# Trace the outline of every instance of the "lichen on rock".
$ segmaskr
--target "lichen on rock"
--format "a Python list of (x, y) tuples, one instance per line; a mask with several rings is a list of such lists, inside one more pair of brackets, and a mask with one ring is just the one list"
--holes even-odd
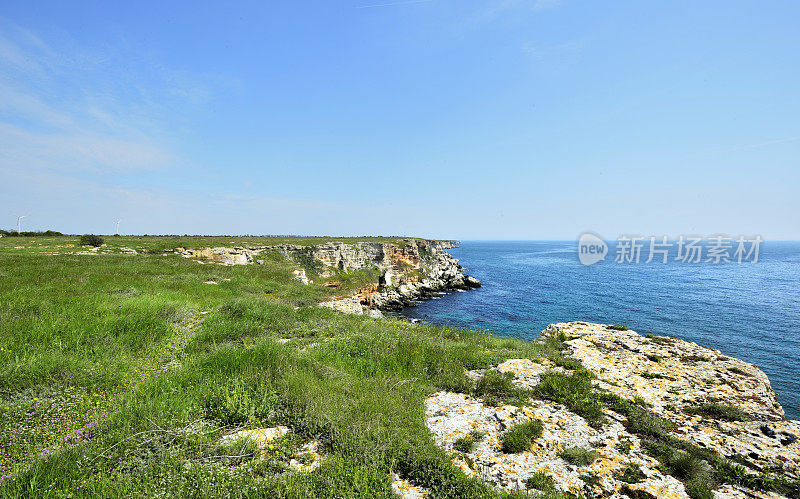
[[(610, 328), (606, 325), (577, 322), (550, 325), (541, 335), (558, 339), (565, 345), (562, 354), (580, 362), (593, 375), (592, 388), (647, 406), (648, 410), (673, 424), (669, 435), (747, 466), (748, 472), (777, 471), (790, 480), (797, 480), (800, 467), (800, 421), (787, 421), (765, 374), (755, 366), (723, 355), (718, 351), (674, 338), (642, 336), (633, 331)], [(425, 401), (425, 420), (437, 444), (452, 454), (454, 463), (467, 473), (509, 491), (526, 490), (535, 484), (527, 480), (537, 473), (545, 474), (557, 490), (587, 497), (620, 497), (633, 494), (645, 497), (688, 497), (684, 484), (648, 453), (639, 435), (629, 429), (627, 417), (605, 407), (605, 424), (595, 426), (560, 403), (531, 397), (527, 405), (519, 406), (493, 401), (489, 406), (485, 400), (464, 393), (437, 392)], [(510, 359), (493, 368), (513, 375), (512, 384), (533, 394), (545, 373), (567, 371), (546, 359)], [(518, 424), (535, 419), (543, 422), (543, 433), (523, 452), (511, 454), (501, 452), (501, 434)], [(739, 485), (719, 483), (713, 493), (718, 497), (782, 497), (776, 493), (751, 490)], [(597, 458), (582, 467), (560, 457), (566, 448), (590, 449)], [(482, 435), (468, 453), (455, 449), (454, 442), (476, 432)], [(485, 370), (467, 372), (467, 376), (476, 381), (484, 374)], [(699, 407), (717, 410), (694, 410)]]

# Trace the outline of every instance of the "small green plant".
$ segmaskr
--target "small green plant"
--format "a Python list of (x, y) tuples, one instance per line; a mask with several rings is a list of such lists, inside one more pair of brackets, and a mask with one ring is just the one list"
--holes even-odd
[(598, 396), (592, 388), (591, 379), (580, 372), (576, 372), (569, 376), (561, 373), (549, 372), (542, 374), (540, 383), (535, 387), (535, 393), (541, 398), (553, 401), (564, 405), (577, 414), (585, 418), (592, 427), (599, 427), (606, 420), (602, 410), (602, 404)]
[(743, 370), (735, 366), (734, 367), (730, 367), (728, 370), (733, 373), (742, 375), (746, 375), (747, 374), (746, 371)]
[(630, 440), (621, 440), (621, 441), (617, 443), (616, 448), (619, 452), (626, 455), (629, 454), (632, 448), (633, 444)]
[(527, 403), (530, 391), (514, 387), (512, 381), (514, 377), (513, 373), (508, 372), (504, 373), (494, 369), (486, 372), (478, 381), (475, 387), (475, 395), (483, 397), (486, 404), (495, 406), (499, 405), (501, 401), (512, 404), (519, 405), (523, 405)]
[(662, 359), (658, 355), (652, 354), (648, 355), (647, 356), (648, 360), (655, 363), (660, 363)]
[(537, 420), (532, 420), (516, 426), (502, 434), (501, 439), (502, 451), (506, 453), (518, 453), (527, 450), (535, 439), (542, 435), (543, 425), (541, 421)]
[(664, 377), (664, 376), (658, 373), (651, 372), (647, 371), (641, 373), (641, 376), (646, 379), (660, 379)]
[(460, 438), (456, 440), (453, 444), (454, 449), (464, 453), (468, 453), (472, 451), (478, 441), (480, 441), (483, 435), (479, 431), (474, 430), (466, 436)]
[(86, 246), (101, 247), (104, 243), (104, 239), (100, 236), (92, 234), (85, 234), (80, 237), (80, 244)]
[(601, 482), (600, 478), (596, 475), (590, 474), (583, 474), (578, 477), (586, 484), (592, 487), (599, 487)]
[(239, 381), (235, 381), (219, 386), (206, 396), (203, 402), (203, 409), (207, 417), (225, 424), (234, 425), (239, 425), (259, 422), (269, 417), (270, 411), (274, 409), (278, 399), (275, 394), (269, 390)]
[(535, 473), (526, 480), (525, 484), (528, 489), (543, 491), (553, 491), (555, 488), (555, 483), (552, 477), (551, 477), (544, 472), (539, 471)]
[(638, 483), (644, 480), (646, 476), (641, 470), (639, 466), (630, 462), (626, 467), (622, 469), (617, 471), (614, 475), (615, 479), (628, 483)]
[(620, 488), (620, 492), (624, 495), (632, 499), (657, 499), (657, 497), (650, 493), (644, 490), (631, 488), (629, 485), (625, 484)]
[(578, 447), (564, 448), (559, 454), (560, 457), (571, 464), (578, 466), (586, 466), (594, 462), (599, 456), (598, 452)]
[(611, 330), (622, 331), (626, 331), (629, 329), (627, 325), (621, 324), (615, 324), (613, 325), (608, 325), (607, 328)]
[(743, 411), (737, 407), (730, 405), (726, 405), (715, 403), (708, 403), (698, 406), (688, 406), (684, 408), (684, 411), (691, 414), (699, 415), (706, 418), (723, 420), (728, 421), (748, 421), (749, 419)]

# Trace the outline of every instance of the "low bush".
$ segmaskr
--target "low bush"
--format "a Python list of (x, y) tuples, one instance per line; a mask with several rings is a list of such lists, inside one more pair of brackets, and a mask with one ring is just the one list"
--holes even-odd
[(253, 386), (255, 384), (239, 381), (220, 384), (205, 397), (202, 405), (206, 416), (211, 419), (227, 425), (240, 425), (257, 423), (269, 418), (270, 412), (277, 406), (277, 396), (265, 387)]
[(586, 484), (592, 487), (599, 487), (601, 483), (600, 477), (596, 475), (583, 474), (578, 477)]
[(571, 464), (578, 466), (586, 466), (594, 462), (599, 456), (598, 452), (578, 447), (564, 448), (559, 454), (560, 457)]
[(535, 473), (526, 480), (525, 484), (528, 489), (543, 491), (550, 491), (555, 489), (555, 483), (552, 477), (541, 471)]
[(514, 377), (513, 373), (508, 372), (504, 373), (493, 369), (488, 371), (478, 380), (474, 391), (476, 396), (484, 397), (484, 401), (489, 405), (498, 405), (502, 401), (514, 405), (525, 405), (528, 401), (530, 395), (530, 391), (514, 387), (512, 381)]
[(80, 244), (86, 246), (101, 247), (104, 243), (104, 239), (100, 236), (93, 234), (85, 234), (80, 237)]
[(541, 421), (537, 420), (532, 420), (516, 426), (502, 434), (501, 439), (502, 451), (506, 453), (518, 453), (527, 450), (535, 439), (542, 435), (543, 425)]
[(602, 410), (602, 404), (597, 395), (592, 388), (590, 378), (578, 372), (571, 375), (553, 372), (542, 374), (540, 383), (535, 388), (535, 394), (541, 398), (563, 404), (573, 412), (585, 418), (592, 427), (599, 427), (606, 420)]
[(641, 470), (639, 466), (630, 462), (624, 469), (618, 470), (615, 474), (615, 479), (628, 483), (638, 483), (644, 480), (646, 476)]
[(621, 324), (616, 324), (614, 325), (608, 325), (607, 328), (611, 330), (624, 331), (628, 330), (629, 329), (627, 325)]
[(483, 435), (477, 431), (473, 431), (466, 436), (462, 437), (458, 439), (454, 442), (453, 447), (457, 450), (464, 453), (468, 453), (472, 451), (478, 441), (480, 441)]
[(708, 403), (698, 406), (688, 406), (684, 408), (684, 411), (691, 414), (699, 415), (706, 418), (723, 420), (728, 421), (747, 421), (749, 419), (743, 411), (737, 407), (730, 405), (726, 405), (715, 403)]

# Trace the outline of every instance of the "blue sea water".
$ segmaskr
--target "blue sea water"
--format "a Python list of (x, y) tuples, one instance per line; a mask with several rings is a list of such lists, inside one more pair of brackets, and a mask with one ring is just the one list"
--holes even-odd
[(450, 293), (405, 309), (402, 315), (434, 323), (488, 331), (493, 334), (534, 339), (550, 323), (574, 321), (625, 324), (642, 334), (649, 332), (689, 340), (757, 365), (768, 375), (789, 418), (800, 419), (800, 242), (764, 242), (757, 263), (692, 264), (671, 260), (667, 263), (614, 264), (614, 248), (606, 260), (586, 267), (578, 261), (576, 241), (467, 241), (449, 251), (470, 274), (481, 280), (484, 286), (472, 291)]

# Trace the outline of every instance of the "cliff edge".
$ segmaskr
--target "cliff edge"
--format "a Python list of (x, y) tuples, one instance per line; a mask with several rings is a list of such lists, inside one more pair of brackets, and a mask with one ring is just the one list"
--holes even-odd
[(354, 289), (343, 289), (342, 294), (325, 301), (320, 305), (342, 312), (360, 314), (380, 315), (380, 311), (397, 310), (413, 305), (417, 300), (429, 298), (446, 291), (472, 289), (482, 286), (479, 280), (463, 273), (463, 269), (457, 260), (445, 251), (458, 245), (458, 241), (446, 240), (402, 239), (395, 242), (328, 242), (311, 245), (282, 244), (270, 246), (234, 247), (224, 247), (197, 249), (176, 248), (184, 257), (226, 265), (247, 265), (261, 262), (258, 257), (266, 251), (278, 251), (297, 264), (298, 268), (294, 271), (296, 280), (305, 284), (317, 283), (335, 289), (341, 286), (334, 277), (349, 273), (366, 271), (371, 279)]
[[(787, 420), (766, 375), (758, 367), (688, 341), (652, 335), (643, 336), (619, 326), (575, 322), (549, 325), (542, 333), (543, 341), (560, 345), (561, 355), (535, 359), (510, 359), (491, 369), (467, 372), (480, 389), (485, 377), (500, 373), (508, 378), (517, 392), (511, 401), (480, 390), (471, 393), (438, 392), (426, 400), (426, 421), (438, 445), (452, 454), (455, 463), (468, 474), (510, 491), (533, 490), (569, 493), (585, 497), (712, 497), (781, 497), (798, 497), (800, 472), (800, 421)], [(512, 428), (538, 420), (541, 434), (516, 452), (509, 452), (505, 442)]]

